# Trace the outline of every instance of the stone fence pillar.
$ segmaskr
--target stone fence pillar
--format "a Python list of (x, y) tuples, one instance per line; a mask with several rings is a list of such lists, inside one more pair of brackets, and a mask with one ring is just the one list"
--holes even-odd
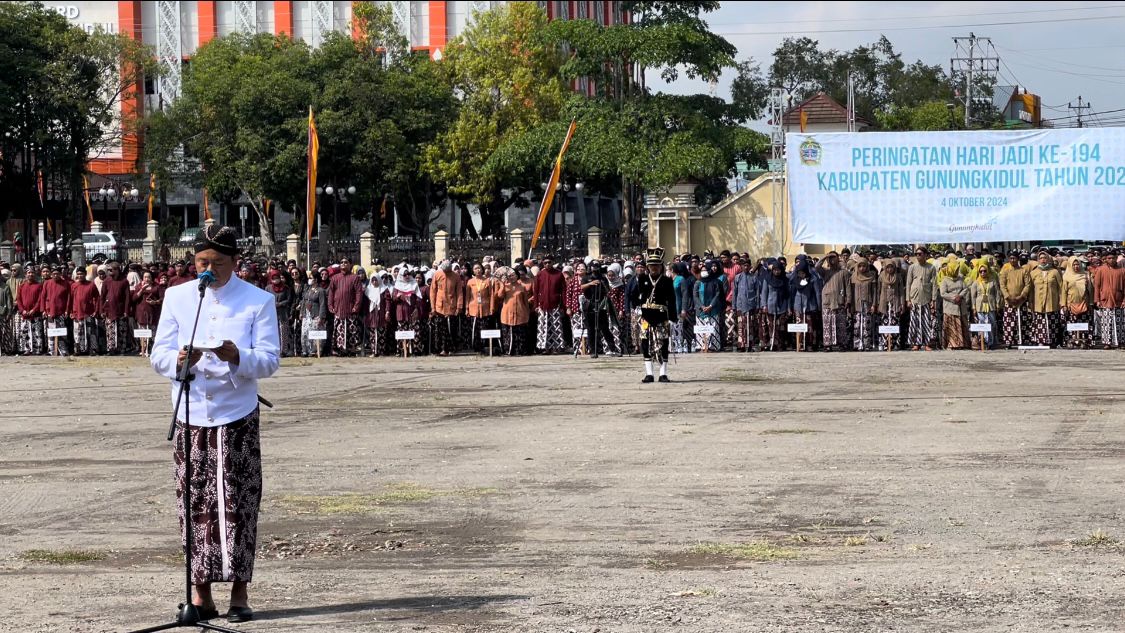
[[(289, 234), (286, 239), (286, 250), (287, 260), (301, 261), (300, 237), (295, 234)], [(306, 261), (306, 267), (308, 264)]]
[(152, 263), (157, 261), (159, 248), (157, 235), (158, 233), (159, 223), (154, 220), (149, 220), (146, 225), (146, 236), (142, 243), (142, 259), (144, 263)]
[(600, 259), (602, 255), (602, 245), (601, 241), (602, 237), (602, 230), (596, 226), (588, 228), (588, 243), (587, 252), (588, 256), (594, 259)]
[(374, 256), (375, 237), (371, 232), (367, 231), (359, 236), (359, 252), (360, 252), (358, 264), (365, 269), (373, 264)]
[(434, 235), (434, 246), (435, 250), (434, 255), (434, 259), (435, 263), (439, 263), (448, 257), (448, 251), (449, 233), (444, 230), (439, 230)]
[(510, 240), (511, 260), (509, 263), (514, 267), (517, 263), (522, 261), (526, 253), (524, 241), (524, 230), (516, 228), (510, 232)]

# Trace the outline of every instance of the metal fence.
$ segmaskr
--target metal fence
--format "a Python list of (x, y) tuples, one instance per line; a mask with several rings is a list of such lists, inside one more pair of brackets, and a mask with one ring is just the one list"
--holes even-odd
[(603, 255), (615, 257), (619, 256), (630, 257), (637, 253), (644, 253), (647, 246), (647, 239), (645, 235), (628, 235), (622, 236), (621, 231), (612, 230), (603, 232), (602, 239), (601, 251)]
[(541, 257), (550, 254), (555, 261), (560, 261), (570, 259), (574, 257), (584, 257), (588, 252), (588, 234), (583, 232), (566, 235), (545, 236), (540, 238), (532, 252), (533, 256)]
[(384, 265), (392, 265), (403, 262), (413, 265), (429, 265), (433, 263), (435, 253), (434, 242), (430, 240), (410, 237), (393, 237), (388, 240), (374, 243), (373, 260)]
[(464, 259), (471, 263), (482, 261), (485, 256), (490, 256), (499, 261), (507, 262), (510, 257), (511, 251), (510, 240), (506, 237), (499, 238), (475, 239), (450, 239), (448, 243), (448, 258), (453, 259)]

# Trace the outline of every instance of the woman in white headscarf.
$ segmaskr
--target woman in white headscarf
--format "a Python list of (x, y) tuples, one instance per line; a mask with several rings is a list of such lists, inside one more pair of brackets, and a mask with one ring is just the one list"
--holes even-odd
[(626, 290), (625, 283), (622, 277), (622, 266), (616, 262), (607, 266), (606, 277), (609, 287), (607, 297), (612, 310), (609, 316), (609, 324), (610, 334), (613, 339), (614, 348), (623, 354), (627, 348), (629, 328), (629, 316), (626, 312)]
[(414, 273), (407, 269), (402, 269), (391, 291), (392, 310), (397, 325), (396, 332), (415, 331), (415, 338), (411, 341), (401, 341), (399, 346), (406, 346), (409, 355), (416, 355), (424, 351), (424, 339), (421, 325), (424, 321), (424, 315), (423, 294), (414, 277)]
[(368, 334), (368, 341), (371, 357), (381, 356), (388, 353), (386, 345), (390, 310), (390, 274), (384, 271), (379, 271), (372, 274), (364, 292), (368, 305), (368, 310), (364, 317), (364, 321)]

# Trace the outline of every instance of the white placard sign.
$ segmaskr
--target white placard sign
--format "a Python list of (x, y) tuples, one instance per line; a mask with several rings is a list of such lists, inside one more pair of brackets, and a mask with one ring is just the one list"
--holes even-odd
[(409, 340), (415, 340), (415, 330), (406, 330), (404, 331), (396, 331), (395, 335), (395, 339), (400, 341)]
[(696, 325), (694, 328), (694, 333), (697, 335), (715, 335), (715, 326), (710, 324), (707, 325)]
[(897, 335), (901, 334), (901, 326), (897, 325), (880, 325), (878, 331), (880, 335)]
[(328, 334), (326, 330), (308, 330), (308, 340), (328, 340)]
[(498, 329), (482, 329), (480, 332), (480, 337), (485, 340), (492, 339), (497, 339), (501, 338), (501, 331)]
[(992, 328), (991, 324), (983, 323), (972, 323), (969, 328), (971, 332), (975, 332), (988, 333), (992, 332)]
[(139, 328), (133, 330), (133, 334), (135, 338), (152, 338), (153, 334), (152, 330), (147, 328)]
[(46, 333), (47, 337), (63, 337), (67, 336), (67, 328), (63, 327), (63, 328), (54, 327), (56, 328), (47, 328)]
[(796, 323), (792, 324), (787, 324), (788, 332), (793, 333), (807, 333), (809, 330), (809, 324), (805, 323)]
[[(786, 135), (787, 179), (794, 242), (825, 244), (878, 244), (1069, 240), (1123, 240), (1125, 229), (1125, 126), (1095, 128), (852, 133), (794, 133)], [(1058, 209), (1082, 209), (1074, 213), (1060, 213)]]
[(1070, 332), (1089, 331), (1090, 327), (1089, 323), (1076, 322), (1074, 323), (1067, 323), (1067, 331)]

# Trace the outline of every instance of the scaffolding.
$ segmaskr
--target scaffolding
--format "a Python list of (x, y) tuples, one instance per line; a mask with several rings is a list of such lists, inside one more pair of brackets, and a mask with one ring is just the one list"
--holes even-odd
[(314, 1), (310, 2), (312, 11), (312, 30), (310, 40), (310, 44), (314, 47), (318, 47), (323, 43), (325, 34), (333, 29), (333, 22), (332, 1)]
[(785, 229), (784, 217), (785, 195), (784, 185), (785, 173), (785, 131), (783, 120), (785, 112), (786, 94), (782, 88), (771, 89), (767, 106), (768, 120), (770, 127), (771, 150), (768, 165), (771, 182), (771, 230), (774, 235), (774, 243), (780, 245), (784, 253)]
[(236, 26), (238, 31), (244, 33), (254, 35), (257, 30), (257, 20), (255, 2), (239, 0), (233, 3), (235, 10)]
[(181, 88), (182, 55), (181, 34), (181, 3), (177, 1), (159, 1), (157, 5), (157, 55), (160, 72), (158, 80), (158, 94), (161, 107), (174, 101), (180, 96)]

